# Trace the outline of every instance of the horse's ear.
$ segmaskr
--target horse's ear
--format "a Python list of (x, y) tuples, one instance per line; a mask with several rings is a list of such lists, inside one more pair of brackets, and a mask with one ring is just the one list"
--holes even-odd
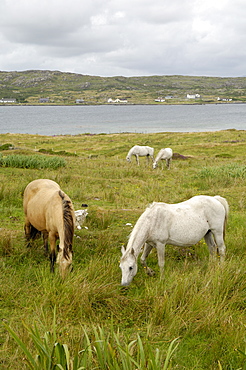
[(125, 252), (125, 249), (123, 245), (122, 244), (121, 250), (123, 256)]

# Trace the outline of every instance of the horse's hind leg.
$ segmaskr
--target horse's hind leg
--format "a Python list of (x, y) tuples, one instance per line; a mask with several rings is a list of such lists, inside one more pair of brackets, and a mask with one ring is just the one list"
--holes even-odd
[(155, 273), (152, 269), (147, 266), (146, 261), (147, 258), (149, 254), (153, 247), (150, 244), (146, 243), (145, 242), (144, 250), (140, 258), (140, 261), (144, 268), (146, 272), (149, 276), (153, 276)]
[(214, 259), (216, 255), (217, 250), (217, 246), (214, 240), (213, 235), (211, 231), (212, 230), (209, 230), (204, 237), (204, 239), (208, 247), (210, 255), (210, 258)]
[(217, 244), (218, 252), (218, 253), (220, 257), (220, 261), (223, 262), (224, 262), (226, 250), (226, 247), (224, 243), (223, 232), (219, 233), (214, 233), (214, 235), (215, 243)]
[(170, 157), (169, 159), (166, 160), (166, 163), (168, 170), (170, 169), (171, 161)]
[(31, 238), (31, 226), (32, 226), (30, 222), (29, 222), (27, 218), (26, 217), (25, 222), (24, 228), (25, 236), (25, 237), (28, 242)]
[(39, 231), (35, 228), (33, 226), (28, 220), (27, 218), (25, 221), (24, 229), (26, 241), (28, 242), (27, 247), (31, 247), (31, 245), (30, 241), (35, 239), (36, 236), (39, 235)]

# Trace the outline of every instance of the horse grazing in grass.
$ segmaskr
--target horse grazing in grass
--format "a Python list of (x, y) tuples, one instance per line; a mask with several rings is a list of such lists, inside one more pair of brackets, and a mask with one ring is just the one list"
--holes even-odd
[(129, 151), (127, 155), (126, 160), (129, 162), (131, 162), (131, 158), (133, 154), (136, 158), (136, 161), (139, 166), (139, 157), (144, 156), (148, 157), (147, 158), (148, 163), (149, 162), (149, 158), (150, 156), (153, 162), (154, 160), (154, 149), (151, 147), (147, 146), (143, 146), (135, 145)]
[[(166, 160), (166, 164), (168, 169), (170, 169), (171, 159), (172, 161), (173, 152), (171, 148), (164, 148), (160, 150), (156, 157), (154, 162), (153, 163), (153, 169), (155, 169), (157, 167), (159, 160)], [(162, 163), (162, 170), (163, 168), (163, 161)]]
[(154, 271), (149, 268), (146, 263), (146, 259), (153, 247), (156, 247), (157, 251), (159, 268), (162, 276), (164, 268), (164, 263), (165, 245), (168, 244), (184, 247), (194, 245), (204, 237), (206, 243), (209, 249), (210, 255), (213, 256), (218, 252), (222, 262), (225, 256), (226, 247), (224, 243), (225, 227), (229, 211), (229, 207), (226, 199), (219, 196), (211, 196), (199, 195), (180, 203), (174, 204), (169, 204), (158, 202), (152, 203), (139, 218), (132, 231), (126, 249), (122, 246), (122, 255), (120, 263), (120, 267), (122, 271), (122, 279), (121, 284), (125, 286), (129, 285), (137, 272), (137, 260), (143, 245), (144, 250), (140, 260), (149, 275), (153, 275)]
[[(28, 184), (24, 191), (23, 203), (25, 218), (25, 225), (24, 227), (26, 239), (29, 241), (35, 238), (38, 233), (42, 233), (44, 241), (44, 245), (47, 252), (48, 252), (48, 238), (50, 243), (50, 253), (51, 271), (54, 272), (54, 264), (56, 260), (59, 265), (59, 270), (62, 277), (65, 277), (66, 272), (70, 269), (72, 262), (72, 249), (75, 221), (75, 217), (74, 210), (71, 199), (62, 191), (57, 183), (48, 179), (39, 179), (33, 181)], [(60, 242), (56, 259), (56, 242), (59, 238)]]

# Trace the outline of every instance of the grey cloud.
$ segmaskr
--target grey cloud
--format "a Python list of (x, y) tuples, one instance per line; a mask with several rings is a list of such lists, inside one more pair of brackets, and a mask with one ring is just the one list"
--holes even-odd
[(246, 35), (246, 4), (243, 0), (223, 1), (206, 0), (204, 3), (199, 0), (156, 0), (155, 2), (148, 0), (103, 1), (99, 0), (87, 1), (75, 0), (69, 3), (62, 3), (58, 0), (11, 0), (1, 0), (0, 5), (0, 70), (44, 69), (57, 69), (86, 74), (117, 75), (189, 74), (227, 76), (239, 76), (245, 74), (246, 61), (244, 48)]

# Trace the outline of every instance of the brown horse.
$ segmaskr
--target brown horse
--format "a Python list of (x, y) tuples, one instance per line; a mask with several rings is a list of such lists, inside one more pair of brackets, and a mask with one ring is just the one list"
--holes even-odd
[[(54, 272), (54, 264), (56, 260), (59, 265), (60, 275), (65, 278), (66, 271), (70, 269), (72, 261), (72, 247), (74, 231), (75, 219), (74, 210), (71, 199), (62, 191), (57, 183), (48, 179), (39, 179), (33, 181), (28, 184), (24, 191), (23, 205), (25, 216), (25, 225), (24, 227), (26, 239), (29, 241), (35, 238), (36, 235), (42, 233), (46, 250), (48, 252), (48, 238), (50, 243), (50, 251), (51, 271)], [(56, 259), (56, 242), (59, 238), (60, 244), (58, 248), (58, 253)]]

